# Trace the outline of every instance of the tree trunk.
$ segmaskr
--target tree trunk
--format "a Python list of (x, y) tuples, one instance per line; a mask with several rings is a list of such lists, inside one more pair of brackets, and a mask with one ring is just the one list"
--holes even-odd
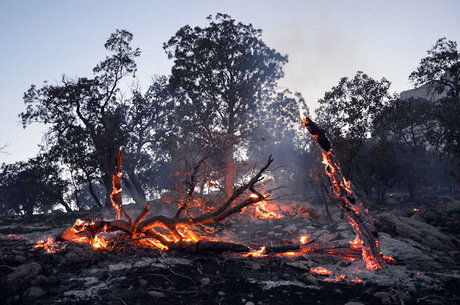
[(97, 205), (97, 206), (102, 207), (104, 206), (102, 204), (94, 189), (93, 184), (91, 180), (92, 179), (88, 179), (88, 185), (89, 191), (92, 197), (95, 201)]
[(234, 179), (234, 175), (235, 165), (233, 159), (233, 145), (230, 146), (232, 147), (227, 148), (225, 158), (225, 180), (224, 187), (227, 197), (231, 196), (233, 192)]
[(131, 190), (134, 201), (138, 204), (142, 206), (144, 206), (147, 202), (145, 192), (143, 189), (141, 184), (134, 171), (135, 170), (128, 170), (127, 172), (129, 179), (130, 185), (131, 183), (132, 188)]
[(62, 205), (63, 205), (67, 212), (72, 212), (72, 210), (65, 200), (61, 197), (59, 200), (61, 204)]
[(112, 175), (106, 173), (104, 179), (104, 184), (106, 192), (105, 201), (105, 207), (108, 208), (112, 207), (111, 198), (110, 200), (110, 195), (112, 192), (112, 187), (113, 189), (112, 182)]

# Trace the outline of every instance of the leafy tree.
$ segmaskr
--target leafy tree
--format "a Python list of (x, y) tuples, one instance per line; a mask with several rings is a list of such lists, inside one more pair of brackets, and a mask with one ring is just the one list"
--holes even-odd
[(380, 80), (375, 80), (364, 73), (360, 71), (352, 78), (345, 77), (340, 80), (339, 84), (326, 93), (324, 97), (319, 100), (320, 106), (316, 112), (318, 123), (324, 127), (328, 133), (336, 153), (344, 169), (345, 175), (349, 177), (353, 165), (353, 161), (360, 151), (364, 143), (371, 135), (375, 130), (375, 120), (390, 102), (390, 96), (389, 92), (390, 82), (384, 78)]
[(147, 186), (151, 187), (156, 186), (160, 188), (165, 185), (167, 178), (166, 174), (169, 168), (171, 147), (177, 122), (174, 115), (174, 97), (170, 92), (168, 86), (168, 78), (164, 76), (160, 76), (153, 79), (152, 83), (144, 94), (141, 92), (140, 88), (135, 88), (126, 113), (126, 118), (124, 128), (124, 133), (127, 139), (124, 148), (125, 151), (123, 163), (124, 170), (127, 175), (123, 176), (123, 181), (135, 201), (140, 204), (145, 204), (147, 196), (145, 190)]
[(214, 17), (208, 16), (209, 25), (205, 27), (197, 27), (184, 26), (163, 46), (169, 58), (174, 60), (170, 82), (172, 88), (183, 93), (185, 98), (181, 100), (178, 109), (182, 116), (182, 126), (192, 125), (193, 129), (181, 129), (190, 137), (204, 137), (213, 146), (227, 147), (225, 158), (226, 163), (225, 174), (225, 189), (228, 196), (233, 190), (234, 153), (236, 145), (239, 141), (249, 134), (257, 122), (257, 113), (263, 102), (271, 96), (278, 80), (283, 76), (282, 66), (287, 62), (287, 57), (280, 54), (266, 45), (261, 39), (262, 31), (254, 28), (251, 24), (238, 23), (227, 14), (218, 14)]
[(93, 70), (94, 78), (78, 78), (74, 80), (63, 77), (61, 83), (54, 85), (46, 83), (42, 88), (38, 88), (34, 85), (24, 94), (24, 101), (27, 106), (26, 112), (19, 114), (25, 126), (33, 122), (39, 122), (51, 125), (45, 137), (46, 142), (56, 156), (90, 184), (93, 179), (96, 166), (95, 159), (106, 191), (105, 205), (110, 206), (110, 195), (112, 187), (112, 176), (115, 168), (116, 156), (121, 146), (125, 141), (125, 135), (120, 131), (124, 121), (125, 106), (117, 96), (122, 79), (135, 73), (136, 69), (135, 58), (140, 55), (139, 49), (135, 49), (130, 45), (133, 35), (125, 30), (118, 30), (110, 36), (105, 45), (106, 49), (113, 53), (97, 65)]
[(432, 125), (426, 134), (429, 143), (436, 148), (452, 159), (457, 161), (460, 156), (460, 124), (458, 118), (460, 114), (460, 54), (456, 42), (441, 38), (435, 44), (428, 52), (428, 56), (421, 59), (419, 66), (410, 76), (410, 80), (414, 81), (416, 86), (428, 86), (429, 90), (437, 94), (436, 100), (424, 109), (425, 117), (430, 120)]
[(0, 169), (0, 204), (5, 214), (13, 214), (22, 213), (30, 215), (35, 211), (44, 212), (52, 208), (57, 205), (62, 205), (67, 211), (71, 211), (70, 207), (64, 199), (64, 195), (68, 187), (68, 183), (60, 177), (60, 171), (58, 167), (47, 160), (45, 156), (41, 155), (26, 162), (17, 162), (13, 164), (3, 164)]
[(414, 82), (416, 86), (426, 85), (433, 91), (440, 95), (445, 95), (452, 98), (459, 98), (460, 94), (460, 53), (457, 47), (457, 42), (448, 40), (444, 37), (439, 39), (431, 49), (427, 51), (428, 56), (422, 59), (419, 64), (418, 69), (410, 74), (409, 79)]

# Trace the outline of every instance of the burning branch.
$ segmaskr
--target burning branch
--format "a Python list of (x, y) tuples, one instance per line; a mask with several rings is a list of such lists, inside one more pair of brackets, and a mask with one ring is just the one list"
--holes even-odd
[(384, 258), (380, 249), (378, 232), (369, 217), (368, 211), (351, 189), (351, 182), (346, 180), (342, 173), (338, 163), (334, 161), (334, 156), (332, 153), (331, 145), (326, 136), (324, 131), (317, 126), (313, 121), (301, 114), (301, 124), (306, 127), (316, 141), (320, 146), (322, 150), (323, 159), (322, 163), (325, 164), (325, 171), (328, 178), (333, 192), (339, 201), (340, 206), (344, 211), (360, 242), (362, 253), (362, 258), (365, 260), (367, 269), (372, 270), (381, 269)]
[[(205, 241), (196, 236), (190, 228), (195, 225), (219, 222), (232, 215), (241, 212), (245, 207), (265, 200), (264, 196), (255, 189), (255, 185), (263, 179), (262, 175), (274, 160), (270, 156), (266, 163), (257, 173), (254, 177), (234, 191), (232, 195), (214, 211), (195, 217), (180, 217), (181, 212), (185, 207), (181, 206), (175, 217), (155, 216), (145, 219), (150, 209), (148, 203), (133, 222), (121, 206), (121, 151), (117, 161), (117, 171), (115, 175), (113, 184), (114, 188), (111, 198), (117, 213), (117, 219), (110, 221), (94, 221), (89, 217), (88, 221), (77, 220), (73, 227), (67, 228), (58, 238), (62, 240), (91, 242), (97, 240), (99, 233), (104, 232), (122, 231), (126, 233), (125, 237), (132, 241), (145, 242), (158, 248), (163, 249), (179, 250), (191, 252), (221, 252), (225, 251), (244, 252), (250, 251), (246, 246), (230, 243)], [(251, 196), (236, 204), (232, 204), (247, 190), (251, 191)], [(129, 220), (121, 220), (121, 212), (125, 217)]]

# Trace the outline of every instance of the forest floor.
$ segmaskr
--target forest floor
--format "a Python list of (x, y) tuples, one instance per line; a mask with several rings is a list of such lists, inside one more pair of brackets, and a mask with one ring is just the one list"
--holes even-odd
[[(4, 288), (0, 290), (0, 304), (220, 304), (355, 304), (460, 304), (460, 201), (448, 196), (433, 196), (422, 199), (417, 206), (402, 204), (406, 199), (395, 194), (384, 208), (372, 207), (370, 212), (381, 235), (381, 247), (384, 253), (395, 258), (396, 263), (376, 272), (367, 271), (362, 261), (349, 261), (339, 257), (315, 253), (307, 253), (298, 256), (248, 257), (233, 254), (203, 255), (125, 247), (122, 251), (95, 250), (86, 244), (69, 243), (65, 249), (52, 254), (32, 248), (36, 241), (56, 234), (74, 223), (77, 218), (85, 218), (89, 212), (57, 213), (45, 215), (4, 217), (0, 219), (0, 283)], [(348, 223), (341, 218), (339, 208), (331, 207), (332, 220), (326, 216), (321, 206), (285, 203), (286, 216), (278, 219), (260, 219), (237, 215), (227, 220), (225, 224), (216, 226), (215, 239), (241, 243), (256, 249), (263, 245), (297, 242), (300, 235), (309, 235), (310, 239), (323, 242), (352, 240), (354, 235)], [(311, 272), (311, 267), (322, 267), (332, 271), (328, 276)], [(91, 211), (93, 218), (103, 217), (108, 211)], [(292, 213), (301, 206), (305, 207), (298, 213)]]

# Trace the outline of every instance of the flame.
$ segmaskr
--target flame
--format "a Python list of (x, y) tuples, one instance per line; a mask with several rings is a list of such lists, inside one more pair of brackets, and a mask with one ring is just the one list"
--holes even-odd
[(302, 125), (306, 125), (304, 124), (308, 123), (308, 121), (304, 114), (303, 113), (302, 109), (299, 109), (299, 114), (301, 121)]
[(389, 263), (394, 264), (396, 263), (396, 261), (393, 257), (389, 256), (387, 256), (383, 255), (382, 258)]
[(309, 240), (310, 237), (307, 235), (303, 235), (299, 237), (299, 240), (300, 244), (306, 244)]
[(417, 208), (413, 208), (414, 213), (415, 212), (419, 212), (421, 210)]
[(257, 199), (259, 198), (259, 195), (255, 194), (256, 193), (251, 193), (250, 198)]
[(257, 217), (267, 219), (277, 219), (282, 218), (285, 216), (281, 214), (274, 211), (267, 205), (267, 201), (263, 200), (259, 202), (255, 205), (255, 208)]
[(360, 237), (358, 236), (356, 236), (355, 239), (349, 242), (350, 243), (350, 247), (353, 249), (361, 249), (362, 245), (362, 241)]
[(101, 237), (96, 234), (91, 240), (90, 244), (91, 244), (94, 249), (106, 249), (108, 244), (106, 240), (105, 239)]
[(262, 257), (266, 256), (266, 254), (264, 254), (264, 252), (266, 248), (267, 247), (263, 246), (258, 250), (251, 250), (246, 254), (244, 256)]
[(48, 253), (55, 253), (65, 248), (66, 246), (66, 244), (62, 244), (55, 241), (53, 240), (55, 239), (49, 236), (48, 236), (46, 241), (42, 240), (37, 241), (33, 248), (42, 248)]
[(331, 271), (323, 267), (312, 267), (311, 269), (310, 267), (310, 272), (312, 272), (318, 274), (324, 275), (328, 275), (332, 273)]
[(363, 280), (358, 278), (359, 277), (354, 277), (356, 278), (351, 279), (352, 282), (359, 283), (363, 282)]

